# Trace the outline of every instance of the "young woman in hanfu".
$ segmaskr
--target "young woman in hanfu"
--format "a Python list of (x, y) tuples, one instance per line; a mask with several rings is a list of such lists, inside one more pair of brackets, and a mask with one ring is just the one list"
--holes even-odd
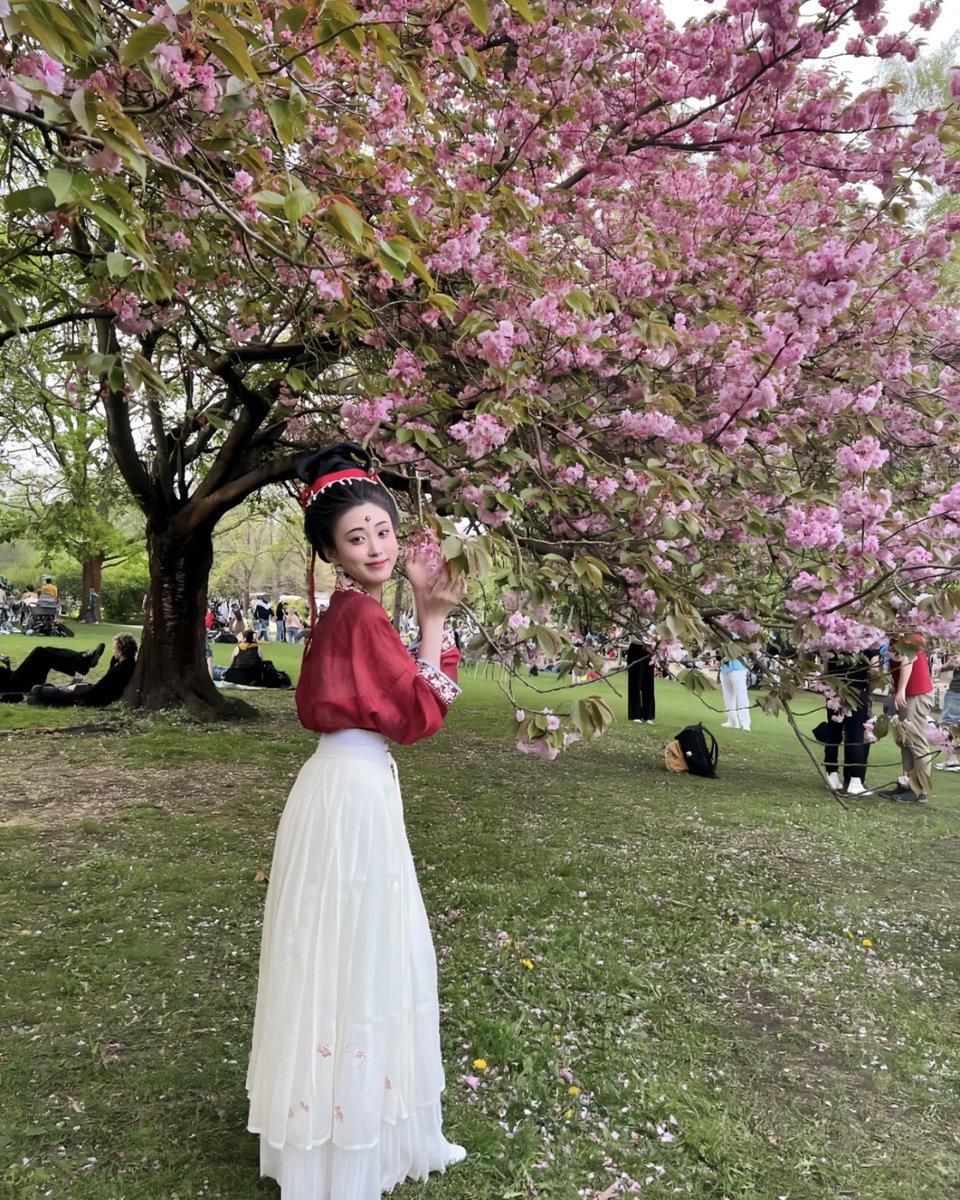
[(317, 751), (301, 770), (280, 820), (267, 893), (252, 1051), (247, 1078), (250, 1130), (260, 1135), (261, 1173), (279, 1181), (283, 1200), (373, 1200), (407, 1178), (420, 1179), (465, 1157), (464, 1149), (445, 1140), (441, 1128), (440, 1096), (445, 1084), (440, 1052), (436, 959), (405, 830), (397, 772), (386, 743), (409, 744), (437, 733), (459, 687), (441, 668), (455, 666), (458, 653), (443, 653), (444, 618), (464, 597), (465, 586), (421, 552), (407, 553), (404, 567), (412, 588), (421, 636), (416, 658), (407, 653), (381, 604), (382, 590), (398, 559), (397, 509), (389, 493), (376, 479), (365, 451), (347, 442), (307, 458), (301, 465), (306, 535), (317, 554), (338, 567), (338, 581), (327, 612), (314, 622), (297, 689), (297, 712), (304, 726), (321, 734)]

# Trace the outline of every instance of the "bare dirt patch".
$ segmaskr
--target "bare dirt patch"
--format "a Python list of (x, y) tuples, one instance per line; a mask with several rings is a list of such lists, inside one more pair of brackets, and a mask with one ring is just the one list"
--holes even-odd
[[(0, 793), (0, 825), (50, 829), (86, 819), (108, 820), (124, 807), (148, 805), (173, 811), (188, 806), (215, 806), (228, 800), (239, 785), (225, 774), (222, 764), (193, 763), (182, 766), (157, 766), (142, 768), (116, 764), (105, 751), (102, 757), (78, 763), (73, 736), (58, 741), (55, 737), (44, 739), (42, 746), (33, 738), (28, 749), (9, 754), (9, 742), (3, 762), (4, 787)], [(262, 781), (265, 788), (276, 785), (276, 769), (246, 764), (243, 769), (243, 785), (255, 786)]]

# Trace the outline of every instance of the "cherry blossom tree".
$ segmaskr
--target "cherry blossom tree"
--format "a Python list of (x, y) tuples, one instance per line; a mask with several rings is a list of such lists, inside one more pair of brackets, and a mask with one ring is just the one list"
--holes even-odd
[[(60, 331), (66, 353), (97, 382), (115, 461), (146, 517), (153, 584), (141, 664), (131, 690), (145, 704), (216, 705), (202, 670), (200, 624), (216, 520), (256, 489), (292, 477), (298, 445), (348, 435), (367, 443), (439, 512), (443, 549), (458, 569), (494, 558), (513, 603), (500, 632), (556, 643), (556, 615), (571, 596), (600, 593), (627, 628), (655, 623), (662, 639), (759, 645), (775, 634), (796, 646), (847, 650), (875, 640), (920, 586), (937, 594), (909, 619), (937, 636), (956, 637), (953, 595), (960, 487), (953, 487), (960, 401), (955, 308), (939, 284), (960, 223), (952, 213), (926, 225), (913, 215), (926, 186), (956, 191), (959, 77), (953, 72), (950, 105), (903, 118), (883, 87), (855, 94), (830, 63), (837, 53), (912, 59), (939, 6), (921, 1), (908, 29), (889, 28), (880, 0), (823, 0), (807, 9), (786, 0), (735, 0), (678, 30), (653, 0), (498, 0), (223, 4), (176, 0), (160, 6), (0, 0), (0, 110), (7, 128), (0, 312), (7, 341)], [(523, 731), (550, 754), (570, 731), (540, 715)], [(585, 733), (604, 723), (595, 707), (573, 714)], [(486, 534), (482, 544), (464, 537), (464, 521)]]

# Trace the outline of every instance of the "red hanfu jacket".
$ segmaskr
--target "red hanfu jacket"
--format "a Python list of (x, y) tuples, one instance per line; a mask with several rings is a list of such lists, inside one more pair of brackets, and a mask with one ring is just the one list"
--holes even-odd
[(327, 612), (320, 617), (307, 647), (296, 692), (297, 711), (303, 726), (319, 733), (331, 733), (346, 729), (370, 729), (399, 744), (409, 744), (438, 732), (450, 704), (460, 692), (454, 680), (458, 651), (443, 653), (442, 670), (410, 656), (380, 603), (358, 588), (334, 591)]

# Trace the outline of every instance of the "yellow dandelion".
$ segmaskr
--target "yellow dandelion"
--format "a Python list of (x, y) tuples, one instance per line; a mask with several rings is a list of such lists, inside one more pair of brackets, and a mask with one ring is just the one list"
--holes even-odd
[(567, 1109), (563, 1115), (565, 1120), (570, 1120), (572, 1116), (572, 1109)]
[(474, 1069), (479, 1070), (485, 1070), (487, 1066), (486, 1060), (482, 1058), (478, 1058), (473, 1061), (473, 1065)]
[(861, 947), (870, 948), (873, 946), (872, 940), (868, 938), (862, 938), (860, 942)]
[(580, 1094), (580, 1088), (575, 1085), (571, 1085), (568, 1089), (568, 1094), (572, 1096), (576, 1096)]
[(521, 960), (521, 965), (527, 969), (531, 970), (535, 967), (531, 960), (525, 958)]

